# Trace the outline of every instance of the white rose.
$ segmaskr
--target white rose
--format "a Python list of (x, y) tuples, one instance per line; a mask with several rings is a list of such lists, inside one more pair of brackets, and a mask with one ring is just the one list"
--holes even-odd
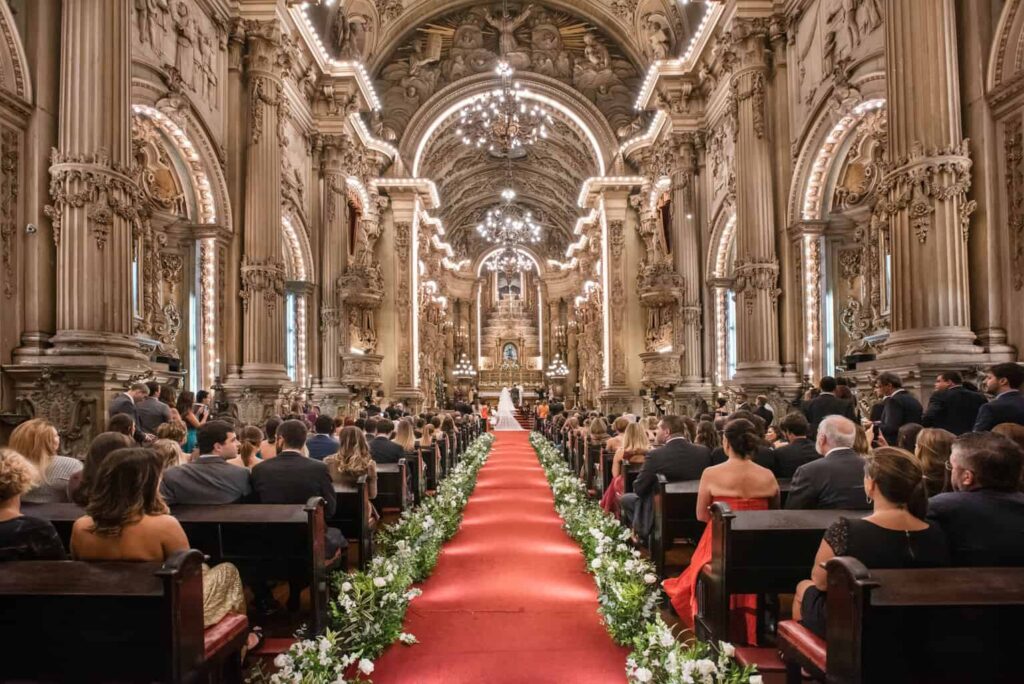
[(343, 592), (348, 592), (352, 591), (353, 587), (351, 583), (347, 581), (342, 584), (341, 588)]
[(676, 641), (674, 636), (670, 630), (666, 629), (660, 633), (659, 639), (660, 645), (667, 648), (673, 645)]
[(643, 578), (644, 582), (648, 584), (652, 584), (656, 583), (658, 579), (657, 575), (650, 573), (646, 573)]
[(735, 647), (731, 643), (725, 642), (720, 642), (720, 649), (723, 654), (728, 657), (734, 657), (735, 653)]
[(763, 680), (761, 675), (751, 675), (749, 679), (749, 684), (763, 684)]
[(358, 670), (364, 674), (371, 674), (374, 670), (374, 662), (364, 658), (359, 661)]
[(601, 564), (601, 559), (599, 556), (598, 558), (594, 558), (591, 563), (591, 567), (596, 570), (600, 568), (602, 563)]
[(634, 673), (634, 678), (639, 682), (644, 682), (644, 683), (652, 681), (653, 673), (649, 670), (642, 667), (637, 669)]
[(288, 654), (282, 653), (275, 657), (273, 662), (276, 668), (283, 668), (287, 666), (289, 662)]
[(383, 577), (374, 577), (373, 582), (374, 586), (378, 588), (382, 588), (386, 586), (387, 582)]

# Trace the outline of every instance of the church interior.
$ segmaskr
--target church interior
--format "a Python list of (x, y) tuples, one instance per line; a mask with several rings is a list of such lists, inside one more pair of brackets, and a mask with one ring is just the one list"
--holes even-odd
[(0, 0), (0, 613), (5, 644), (0, 681), (477, 682), (833, 683), (1020, 681), (1009, 636), (1024, 613), (1024, 193), (1024, 0)]

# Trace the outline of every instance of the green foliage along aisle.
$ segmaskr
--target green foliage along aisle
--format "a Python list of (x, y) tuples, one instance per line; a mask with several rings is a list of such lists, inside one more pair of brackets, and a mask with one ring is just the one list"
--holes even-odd
[(660, 594), (658, 578), (653, 565), (628, 543), (632, 533), (614, 517), (603, 511), (598, 503), (588, 497), (585, 486), (572, 472), (555, 446), (540, 434), (533, 432), (530, 438), (553, 492), (556, 510), (564, 522), (564, 529), (580, 545), (599, 591), (599, 611), (610, 634), (617, 643), (631, 647), (634, 651), (627, 661), (627, 676), (630, 682), (654, 682), (661, 684), (761, 684), (761, 678), (753, 668), (739, 666), (732, 657), (734, 650), (730, 644), (720, 643), (717, 657), (710, 645), (699, 641), (680, 642), (672, 630), (662, 619), (658, 609)]
[(367, 682), (373, 670), (373, 660), (396, 640), (408, 645), (416, 643), (415, 636), (401, 632), (408, 603), (422, 592), (412, 584), (424, 581), (433, 570), (443, 545), (458, 530), (466, 503), (476, 484), (477, 476), (487, 459), (494, 437), (488, 434), (477, 438), (467, 449), (458, 463), (440, 483), (434, 496), (425, 498), (419, 507), (404, 512), (399, 520), (378, 533), (376, 553), (368, 570), (351, 574), (337, 572), (332, 579), (335, 599), (331, 602), (330, 629), (315, 639), (301, 640), (274, 660), (279, 671), (269, 677), (270, 684), (343, 684), (347, 682)]

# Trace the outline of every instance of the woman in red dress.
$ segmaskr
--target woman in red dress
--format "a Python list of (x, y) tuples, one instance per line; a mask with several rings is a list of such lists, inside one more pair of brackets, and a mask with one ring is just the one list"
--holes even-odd
[[(717, 501), (726, 503), (734, 510), (765, 510), (779, 507), (780, 496), (778, 484), (772, 472), (750, 460), (761, 444), (753, 423), (744, 419), (735, 419), (726, 424), (723, 437), (723, 447), (728, 457), (727, 462), (705, 469), (699, 484), (696, 515), (700, 521), (710, 521), (710, 505)], [(712, 552), (712, 527), (708, 524), (686, 569), (680, 576), (663, 581), (663, 586), (682, 622), (692, 629), (698, 608), (695, 591), (696, 582), (702, 567), (710, 561)], [(756, 595), (733, 595), (730, 599), (730, 641), (751, 644), (756, 643)]]

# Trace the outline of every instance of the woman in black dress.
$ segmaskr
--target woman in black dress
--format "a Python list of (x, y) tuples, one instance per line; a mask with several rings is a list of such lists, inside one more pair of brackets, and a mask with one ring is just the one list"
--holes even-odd
[(66, 556), (64, 548), (53, 525), (47, 520), (21, 514), (20, 497), (32, 488), (38, 476), (36, 469), (28, 460), (12, 449), (1, 448), (0, 453), (0, 561), (33, 560), (64, 560)]
[(927, 507), (926, 483), (919, 463), (908, 451), (890, 447), (877, 448), (866, 460), (864, 486), (869, 501), (873, 501), (873, 513), (862, 519), (840, 518), (827, 529), (816, 556), (810, 579), (798, 584), (793, 606), (793, 618), (821, 637), (825, 638), (827, 574), (823, 566), (826, 561), (837, 556), (853, 556), (870, 569), (909, 568), (933, 567), (948, 565), (950, 560), (947, 541), (941, 529), (925, 522)]

